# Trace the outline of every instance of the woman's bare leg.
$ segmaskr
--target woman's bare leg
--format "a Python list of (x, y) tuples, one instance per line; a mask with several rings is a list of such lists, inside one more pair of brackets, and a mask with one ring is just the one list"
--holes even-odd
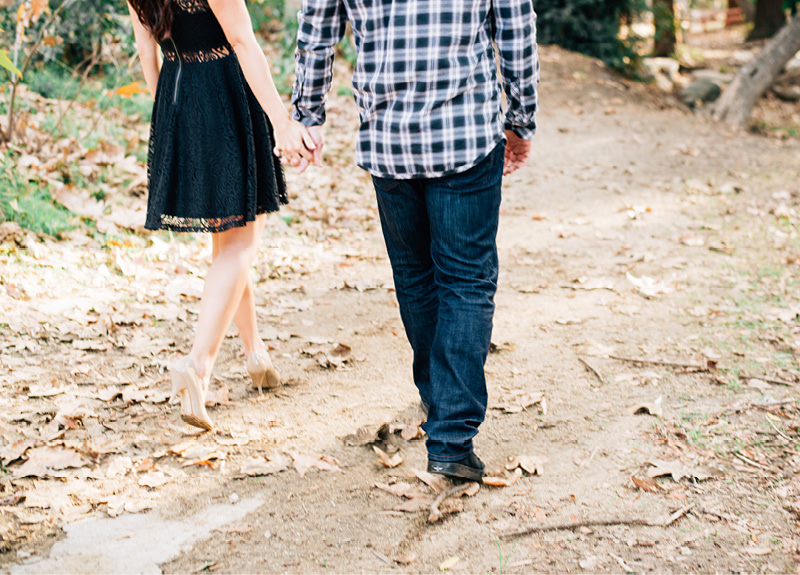
[[(250, 273), (248, 271), (247, 283), (239, 305), (234, 315), (233, 321), (239, 332), (243, 343), (246, 356), (250, 355), (254, 352), (265, 351), (266, 347), (261, 339), (258, 329), (256, 311), (254, 297), (254, 287)], [(212, 262), (216, 259), (219, 252), (219, 242), (214, 235), (212, 247)]]
[[(257, 254), (260, 240), (266, 217), (262, 215), (243, 227), (231, 229), (214, 235), (216, 256), (206, 277), (194, 343), (190, 354), (199, 378), (207, 380), (226, 332), (243, 301), (243, 296), (250, 280), (250, 269)], [(250, 299), (252, 302), (252, 289)]]

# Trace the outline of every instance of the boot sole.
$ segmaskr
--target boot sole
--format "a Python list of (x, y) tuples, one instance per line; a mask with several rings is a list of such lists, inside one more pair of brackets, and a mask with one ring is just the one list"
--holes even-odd
[(428, 472), (446, 476), (451, 478), (464, 479), (471, 481), (481, 481), (483, 476), (483, 470), (470, 467), (462, 464), (441, 462), (428, 462)]

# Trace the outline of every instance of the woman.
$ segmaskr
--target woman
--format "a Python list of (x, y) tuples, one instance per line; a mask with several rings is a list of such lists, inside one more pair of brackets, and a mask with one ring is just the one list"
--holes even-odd
[[(267, 212), (276, 211), (287, 199), (281, 164), (299, 165), (302, 159), (311, 160), (314, 142), (304, 127), (291, 119), (278, 94), (265, 57), (256, 41), (244, 0), (128, 0), (135, 36), (148, 88), (154, 99), (148, 166), (149, 182), (147, 229), (213, 233), (212, 264), (206, 277), (192, 352), (172, 365), (173, 400), (180, 399), (182, 419), (190, 425), (209, 430), (214, 428), (205, 408), (205, 396), (212, 367), (229, 324), (234, 321), (243, 340), (249, 372), (260, 393), (262, 385), (276, 386), (280, 381), (259, 334), (249, 271), (257, 252)], [(163, 65), (159, 57), (159, 46), (163, 54)]]

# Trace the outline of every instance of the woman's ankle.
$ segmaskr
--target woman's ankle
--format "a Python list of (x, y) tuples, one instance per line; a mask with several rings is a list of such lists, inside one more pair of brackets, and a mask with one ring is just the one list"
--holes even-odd
[(193, 352), (188, 356), (192, 362), (195, 372), (199, 379), (207, 381), (210, 379), (210, 375), (213, 365), (211, 358), (207, 356), (202, 356)]
[(262, 339), (259, 337), (255, 338), (249, 342), (243, 342), (243, 346), (245, 357), (249, 357), (255, 353), (267, 353), (267, 348)]

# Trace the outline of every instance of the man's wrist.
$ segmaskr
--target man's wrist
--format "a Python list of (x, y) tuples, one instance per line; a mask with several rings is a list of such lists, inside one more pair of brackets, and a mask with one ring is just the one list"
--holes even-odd
[(535, 123), (533, 126), (523, 125), (516, 125), (508, 121), (506, 121), (504, 126), (505, 130), (509, 131), (521, 139), (526, 140), (532, 140), (535, 134), (536, 130)]
[(308, 110), (302, 110), (295, 107), (293, 111), (293, 118), (302, 124), (307, 127), (320, 126), (324, 124), (326, 119), (326, 114), (324, 108), (321, 110), (313, 113), (309, 113)]

